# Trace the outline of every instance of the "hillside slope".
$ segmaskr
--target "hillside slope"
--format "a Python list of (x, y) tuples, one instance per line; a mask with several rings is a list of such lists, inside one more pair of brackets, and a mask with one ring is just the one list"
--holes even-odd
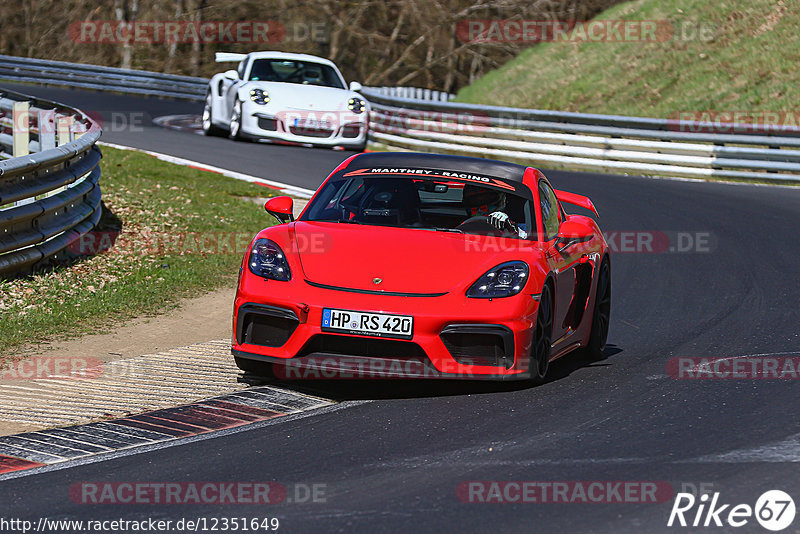
[(458, 101), (530, 108), (550, 109), (643, 116), (666, 117), (682, 111), (800, 111), (800, 40), (796, 36), (800, 15), (793, 0), (643, 0), (637, 0), (612, 7), (594, 20), (657, 21), (660, 29), (674, 27), (673, 37), (653, 42), (549, 42), (533, 46), (502, 67), (489, 73), (458, 93)]

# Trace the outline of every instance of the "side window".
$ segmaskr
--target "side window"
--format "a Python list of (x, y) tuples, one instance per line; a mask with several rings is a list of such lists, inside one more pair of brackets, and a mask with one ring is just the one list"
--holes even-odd
[(242, 60), (239, 64), (237, 70), (239, 77), (240, 80), (244, 80), (244, 77), (247, 60)]
[(547, 242), (558, 234), (560, 219), (557, 200), (554, 192), (546, 182), (540, 180), (539, 185), (540, 206), (544, 230), (544, 238)]

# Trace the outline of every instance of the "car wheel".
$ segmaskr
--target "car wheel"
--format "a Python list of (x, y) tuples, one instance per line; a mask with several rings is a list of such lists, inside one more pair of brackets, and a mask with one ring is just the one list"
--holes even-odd
[(212, 96), (210, 92), (206, 96), (203, 112), (201, 117), (202, 131), (207, 136), (218, 136), (222, 134), (223, 130), (212, 123)]
[(597, 286), (591, 331), (588, 343), (584, 352), (588, 360), (595, 361), (602, 359), (606, 344), (608, 333), (610, 320), (611, 298), (611, 287), (610, 262), (606, 256), (602, 262), (598, 272)]
[(531, 381), (535, 384), (540, 384), (544, 382), (549, 367), (553, 318), (553, 298), (551, 289), (549, 285), (545, 283), (541, 293), (534, 332), (533, 345), (530, 364), (530, 375)]
[(271, 378), (275, 376), (273, 370), (273, 364), (269, 362), (265, 362), (251, 359), (234, 356), (235, 363), (238, 368), (246, 373), (261, 377)]
[(241, 132), (242, 106), (241, 101), (237, 98), (234, 103), (233, 110), (231, 115), (229, 131), (231, 138), (235, 140), (242, 140), (243, 138)]
[(343, 145), (343, 148), (346, 150), (358, 152), (363, 152), (366, 150), (367, 144), (367, 140), (363, 141), (365, 142), (355, 145)]

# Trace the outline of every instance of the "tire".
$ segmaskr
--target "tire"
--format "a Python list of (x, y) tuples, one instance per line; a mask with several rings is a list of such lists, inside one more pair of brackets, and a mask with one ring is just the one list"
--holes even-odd
[(206, 98), (203, 113), (201, 117), (202, 129), (205, 136), (220, 136), (224, 134), (224, 130), (218, 126), (214, 125), (211, 119), (212, 115), (212, 95), (210, 91), (206, 96)]
[(345, 150), (358, 152), (360, 153), (365, 151), (367, 146), (367, 140), (364, 141), (364, 142), (357, 145), (342, 145)]
[(234, 356), (235, 363), (238, 368), (248, 374), (268, 378), (272, 378), (275, 376), (272, 363)]
[(602, 262), (598, 271), (597, 286), (593, 314), (591, 331), (588, 343), (584, 351), (585, 358), (592, 361), (598, 361), (603, 359), (608, 334), (611, 305), (611, 283), (610, 262), (606, 256)]
[(237, 141), (244, 140), (241, 129), (242, 102), (237, 98), (234, 103), (233, 110), (231, 114), (229, 133), (230, 138)]
[(540, 298), (534, 334), (530, 365), (530, 380), (535, 386), (544, 383), (549, 367), (551, 350), (554, 303), (552, 292), (550, 285), (546, 283), (544, 284)]

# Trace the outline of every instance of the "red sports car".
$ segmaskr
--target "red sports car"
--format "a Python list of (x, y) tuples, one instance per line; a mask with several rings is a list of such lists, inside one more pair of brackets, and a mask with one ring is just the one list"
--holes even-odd
[(596, 222), (591, 217), (566, 214), (562, 204), (573, 204), (597, 213), (589, 198), (553, 189), (541, 171), (511, 163), (458, 156), (406, 153), (366, 153), (351, 157), (338, 166), (320, 187), (296, 221), (293, 217), (290, 197), (271, 198), (264, 207), (283, 223), (260, 231), (244, 255), (234, 305), (232, 354), (241, 370), (287, 378), (435, 377), (443, 378), (544, 380), (551, 361), (581, 347), (590, 358), (601, 358), (606, 342), (610, 310), (610, 261), (608, 247)]

